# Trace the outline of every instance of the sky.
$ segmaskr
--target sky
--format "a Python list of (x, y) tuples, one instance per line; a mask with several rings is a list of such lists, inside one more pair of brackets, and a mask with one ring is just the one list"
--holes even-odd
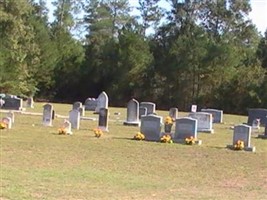
[[(249, 16), (249, 17), (256, 26), (259, 32), (263, 35), (267, 28), (267, 0), (249, 0), (251, 1), (252, 11)], [(131, 6), (138, 6), (138, 0), (129, 0)], [(52, 0), (47, 0), (47, 5), (50, 10), (52, 10), (52, 8), (51, 4)], [(166, 4), (165, 0), (161, 0), (160, 5), (165, 8)], [(52, 12), (51, 11), (50, 16), (52, 16)]]

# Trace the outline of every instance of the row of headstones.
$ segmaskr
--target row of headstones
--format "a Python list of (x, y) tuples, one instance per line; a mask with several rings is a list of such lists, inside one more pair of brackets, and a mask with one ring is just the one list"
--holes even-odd
[[(124, 121), (124, 125), (132, 125), (139, 126), (141, 117), (146, 115), (155, 114), (156, 108), (156, 104), (151, 102), (141, 102), (139, 107), (139, 103), (136, 99), (132, 99), (128, 102), (127, 107), (127, 118), (125, 122)], [(190, 117), (198, 119), (199, 123), (199, 129), (204, 129), (200, 131), (207, 129), (208, 133), (210, 130), (212, 133), (212, 123), (222, 123), (223, 121), (223, 112), (222, 110), (212, 109), (201, 109), (201, 112), (193, 112), (189, 114), (189, 118)], [(171, 108), (169, 111), (169, 116), (174, 120), (178, 118), (178, 108)]]
[[(176, 142), (180, 142), (185, 140), (186, 138), (193, 137), (198, 141), (197, 139), (199, 130), (198, 125), (199, 125), (198, 120), (190, 117), (182, 117), (184, 118), (179, 118), (175, 120), (175, 131), (173, 135), (173, 141)], [(162, 116), (149, 115), (147, 116), (142, 117), (140, 131), (142, 133), (145, 135), (145, 139), (149, 141), (159, 141), (161, 137), (165, 133), (161, 131), (162, 127)], [(255, 147), (251, 146), (251, 126), (246, 125), (242, 124), (243, 125), (238, 125), (234, 127), (233, 141), (232, 145), (227, 145), (227, 147), (232, 148), (237, 141), (240, 140), (244, 141), (245, 150), (251, 151), (255, 151)], [(201, 141), (198, 142), (201, 144)]]
[[(68, 121), (70, 123), (69, 127), (79, 130), (80, 126), (81, 114), (81, 110), (83, 111), (84, 109), (80, 109), (82, 107), (78, 106), (75, 106), (79, 104), (74, 104), (72, 109), (73, 110), (69, 111), (69, 119), (64, 121), (64, 124), (68, 125)], [(46, 126), (52, 126), (52, 123), (54, 118), (55, 112), (53, 108), (53, 105), (49, 104), (45, 104), (43, 107), (43, 125)], [(98, 127), (102, 129), (103, 130), (108, 131), (108, 109), (104, 108), (100, 108), (99, 113)]]
[(108, 108), (108, 104), (109, 100), (107, 95), (104, 91), (100, 93), (97, 99), (93, 98), (88, 98), (86, 99), (84, 104), (85, 110), (94, 111), (94, 113), (98, 114), (101, 108), (109, 109)]
[[(0, 108), (2, 109), (15, 110), (23, 110), (23, 99), (21, 98), (19, 98), (15, 96), (11, 95), (11, 96), (6, 97), (2, 99), (1, 100)], [(34, 102), (32, 97), (28, 97), (30, 98), (27, 98), (26, 103), (26, 107), (28, 107), (33, 108), (34, 106)]]

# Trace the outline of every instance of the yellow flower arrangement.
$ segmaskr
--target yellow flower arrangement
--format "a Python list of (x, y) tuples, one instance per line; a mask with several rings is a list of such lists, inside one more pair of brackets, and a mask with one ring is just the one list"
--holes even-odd
[(133, 139), (138, 140), (144, 140), (145, 138), (144, 134), (143, 134), (140, 132), (139, 131), (136, 135), (135, 134)]
[(185, 139), (185, 143), (188, 145), (192, 145), (195, 144), (195, 139), (192, 135), (191, 137)]
[(7, 128), (7, 124), (4, 122), (0, 122), (0, 129), (6, 129)]
[(6, 129), (7, 128), (7, 124), (4, 122), (0, 122), (0, 129)]
[(164, 143), (173, 143), (171, 136), (167, 134), (168, 135), (163, 135), (160, 139), (161, 142)]
[(173, 123), (173, 119), (169, 116), (168, 115), (165, 119), (165, 125), (172, 125)]
[(237, 150), (243, 150), (244, 148), (244, 141), (240, 140), (237, 140), (237, 141), (234, 146), (234, 149)]
[(96, 128), (94, 129), (93, 129), (95, 136), (95, 137), (99, 138), (103, 135), (103, 131), (101, 129), (97, 128)]
[(66, 135), (67, 134), (67, 130), (64, 128), (62, 127), (58, 129), (58, 134), (61, 135)]

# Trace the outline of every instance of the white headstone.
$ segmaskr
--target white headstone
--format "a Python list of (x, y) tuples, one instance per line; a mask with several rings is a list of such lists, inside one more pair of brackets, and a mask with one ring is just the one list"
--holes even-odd
[(66, 120), (64, 120), (62, 127), (66, 130), (66, 134), (72, 135), (71, 125), (70, 121)]
[(191, 112), (197, 112), (197, 105), (191, 105)]
[(7, 124), (7, 129), (11, 129), (12, 127), (12, 119), (9, 117), (4, 117), (3, 119), (2, 117), (2, 122), (5, 122), (3, 123)]
[(11, 118), (12, 122), (13, 125), (15, 121), (15, 119), (14, 112), (10, 111), (11, 112), (8, 112), (6, 116)]

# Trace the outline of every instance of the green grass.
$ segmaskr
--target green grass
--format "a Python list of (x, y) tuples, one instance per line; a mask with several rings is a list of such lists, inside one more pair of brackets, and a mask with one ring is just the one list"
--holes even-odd
[[(71, 136), (57, 135), (57, 130), (64, 119), (56, 118), (53, 123), (53, 127), (43, 127), (41, 123), (43, 117), (15, 114), (15, 124), (11, 130), (0, 131), (1, 141), (1, 177), (0, 200), (13, 199), (41, 200), (114, 199), (206, 199), (266, 199), (267, 195), (267, 140), (258, 139), (255, 132), (252, 137), (252, 145), (256, 147), (256, 152), (233, 151), (225, 148), (227, 144), (231, 144), (233, 131), (228, 128), (235, 124), (246, 122), (247, 116), (224, 115), (224, 124), (214, 124), (215, 134), (200, 133), (199, 138), (204, 143), (200, 146), (190, 146), (179, 144), (166, 144), (151, 142), (130, 140), (139, 131), (138, 127), (123, 126), (121, 120), (126, 118), (126, 108), (110, 108), (109, 133), (105, 133), (100, 139), (95, 138), (92, 129), (97, 127), (97, 121), (82, 121), (80, 126), (81, 130), (73, 130), (74, 134)], [(67, 115), (72, 105), (65, 104), (53, 104), (57, 114)], [(42, 103), (36, 103), (34, 109), (27, 109), (32, 112), (42, 112)], [(86, 116), (98, 118), (92, 112), (86, 111)], [(165, 117), (169, 113), (166, 111), (158, 111), (159, 115)], [(121, 113), (120, 117), (114, 115), (115, 111)], [(180, 116), (186, 116), (188, 113), (179, 113)], [(5, 116), (1, 112), (0, 117)]]

